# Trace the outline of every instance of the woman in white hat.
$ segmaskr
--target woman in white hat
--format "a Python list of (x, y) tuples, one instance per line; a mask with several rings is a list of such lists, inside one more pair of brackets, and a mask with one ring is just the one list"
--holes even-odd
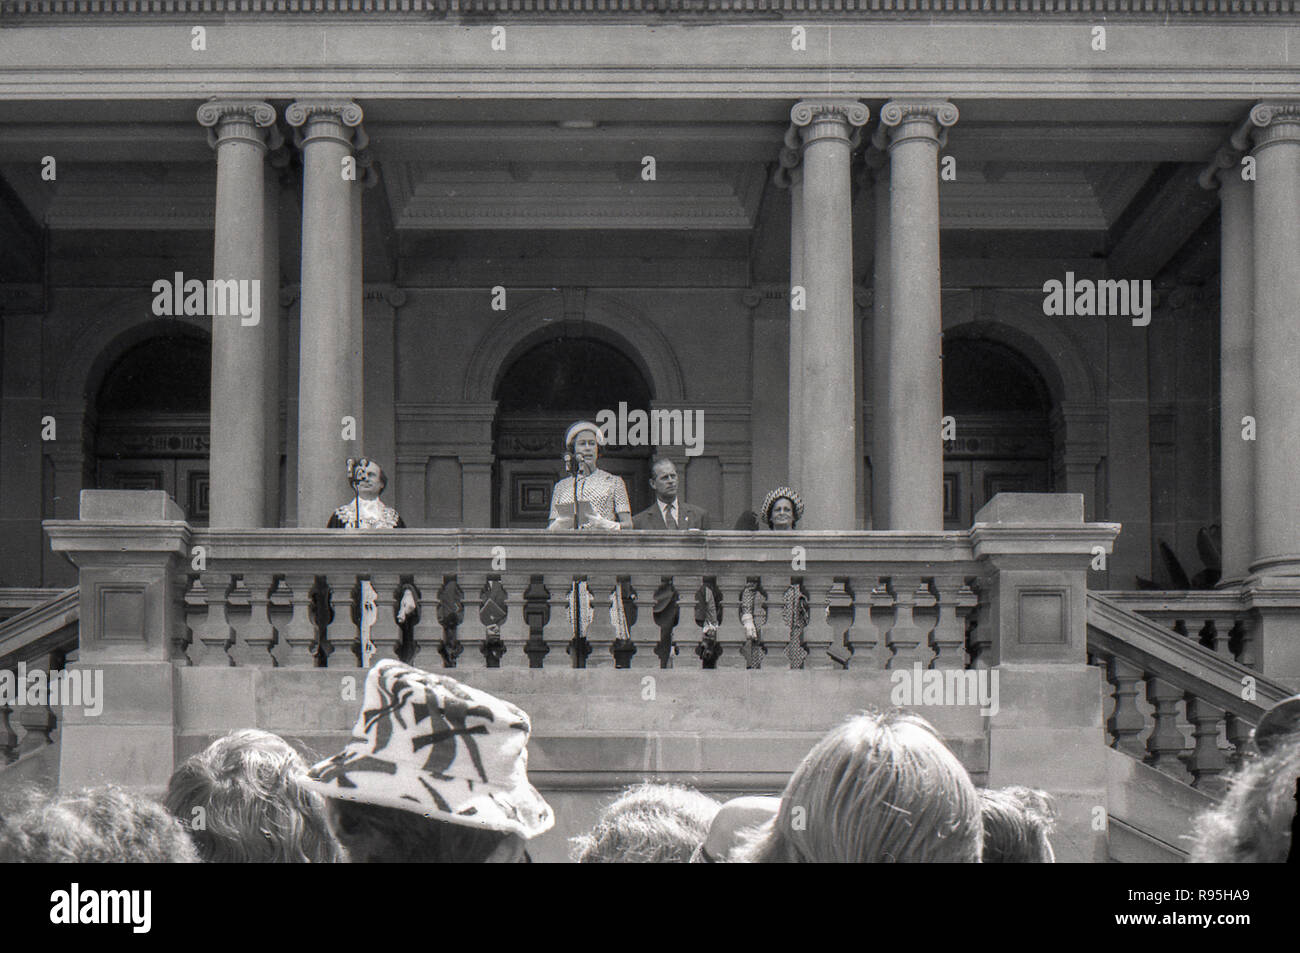
[(599, 426), (589, 421), (578, 421), (568, 428), (565, 436), (566, 460), (576, 466), (576, 476), (568, 476), (558, 482), (552, 490), (549, 530), (573, 530), (576, 518), (579, 529), (620, 530), (633, 528), (629, 498), (624, 481), (619, 477), (598, 468), (599, 447), (604, 443), (604, 435)]

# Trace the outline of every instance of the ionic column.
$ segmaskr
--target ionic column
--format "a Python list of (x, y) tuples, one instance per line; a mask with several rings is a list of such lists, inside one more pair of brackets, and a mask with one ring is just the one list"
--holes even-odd
[(943, 530), (942, 499), (943, 462), (940, 423), (942, 415), (938, 155), (946, 129), (957, 122), (958, 108), (947, 102), (889, 102), (881, 110), (890, 158), (889, 253), (889, 295), (886, 400), (878, 425), (892, 428), (887, 455), (887, 529), (938, 531)]
[(855, 406), (855, 321), (853, 281), (850, 160), (855, 130), (865, 124), (870, 115), (863, 104), (849, 100), (800, 101), (790, 113), (802, 143), (803, 286), (806, 294), (799, 344), (802, 394), (791, 392), (791, 442), (800, 441), (802, 464), (799, 488), (807, 507), (800, 529), (852, 529), (856, 527), (857, 451), (856, 430), (861, 412)]
[[(803, 327), (806, 304), (806, 291), (804, 287), (804, 225), (803, 202), (803, 167), (794, 167), (790, 172), (791, 228), (789, 318), (788, 402), (790, 408), (788, 416), (788, 463), (784, 482), (798, 487), (802, 485), (804, 453), (802, 438), (804, 429), (801, 417), (803, 406)], [(796, 295), (805, 300), (797, 300)]]
[[(298, 130), (296, 138), (302, 149), (304, 174), (301, 255), (300, 353), (299, 368), (297, 519), (299, 527), (325, 526), (333, 509), (352, 493), (344, 471), (346, 458), (361, 455), (361, 355), (354, 353), (360, 341), (360, 310), (354, 307), (356, 225), (352, 191), (357, 182), (344, 176), (345, 160), (353, 156), (354, 129), (362, 122), (362, 110), (348, 101), (307, 101), (293, 103), (286, 111), (286, 120)], [(355, 439), (345, 439), (344, 418), (355, 422)]]
[(266, 449), (268, 392), (267, 339), (276, 322), (264, 310), (262, 292), (268, 280), (264, 243), (266, 194), (264, 180), (268, 140), (267, 127), (273, 127), (276, 112), (269, 104), (252, 101), (215, 100), (199, 106), (197, 121), (209, 129), (209, 140), (217, 155), (213, 280), (218, 282), (234, 280), (241, 289), (256, 281), (257, 323), (239, 315), (212, 315), (211, 445), (210, 456), (211, 497), (210, 524), (213, 528), (256, 527), (264, 525), (267, 490)]
[(1300, 562), (1300, 481), (1296, 476), (1296, 463), (1300, 458), (1300, 380), (1294, 360), (1300, 352), (1300, 177), (1300, 103), (1265, 103), (1256, 105), (1249, 116), (1255, 128), (1254, 237), (1255, 316), (1253, 346), (1255, 373), (1255, 413), (1258, 425), (1255, 445), (1255, 524), (1257, 561), (1285, 556), (1288, 562)]
[[(872, 529), (890, 528), (888, 504), (890, 493), (889, 475), (890, 441), (894, 434), (888, 411), (890, 299), (890, 188), (887, 165), (883, 165), (874, 175), (875, 238), (874, 243), (872, 336), (872, 436), (871, 447), (872, 469)], [(873, 152), (868, 155), (869, 160), (880, 153)]]
[(1252, 183), (1241, 176), (1240, 151), (1226, 146), (1202, 175), (1201, 184), (1208, 188), (1218, 185), (1221, 225), (1220, 313), (1220, 506), (1222, 575), (1220, 585), (1239, 584), (1246, 576), (1255, 553), (1255, 531), (1253, 499), (1255, 480), (1255, 445), (1242, 438), (1243, 417), (1255, 415), (1254, 358), (1254, 215)]

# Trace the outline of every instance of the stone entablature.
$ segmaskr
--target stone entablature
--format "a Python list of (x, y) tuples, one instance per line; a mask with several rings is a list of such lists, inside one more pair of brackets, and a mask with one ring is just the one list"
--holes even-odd
[(315, 17), (405, 16), (426, 19), (431, 16), (450, 19), (496, 17), (660, 19), (727, 16), (748, 19), (851, 19), (869, 17), (930, 20), (934, 18), (1071, 18), (1085, 16), (1126, 17), (1162, 20), (1169, 17), (1287, 17), (1300, 13), (1298, 0), (1015, 0), (2, 0), (0, 16), (45, 17), (113, 16), (132, 17), (176, 16), (181, 17), (272, 15)]

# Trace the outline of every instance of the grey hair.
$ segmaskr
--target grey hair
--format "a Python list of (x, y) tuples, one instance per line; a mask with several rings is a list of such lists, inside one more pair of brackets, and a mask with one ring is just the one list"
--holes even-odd
[(1296, 801), (1297, 781), (1300, 776), (1300, 733), (1282, 741), (1269, 756), (1252, 758), (1231, 780), (1228, 792), (1220, 804), (1201, 814), (1194, 823), (1194, 842), (1188, 858), (1192, 863), (1284, 863), (1292, 846), (1292, 822), (1300, 806)]
[(696, 790), (678, 785), (645, 783), (630, 787), (602, 811), (594, 828), (590, 833), (573, 838), (573, 856), (580, 863), (688, 863), (695, 849), (707, 838), (710, 825), (721, 807), (720, 803)]

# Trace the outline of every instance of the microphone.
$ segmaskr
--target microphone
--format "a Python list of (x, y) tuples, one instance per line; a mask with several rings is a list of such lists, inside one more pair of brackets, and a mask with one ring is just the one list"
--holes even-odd
[(574, 459), (571, 453), (566, 452), (563, 457), (565, 466), (566, 473), (573, 470)]

